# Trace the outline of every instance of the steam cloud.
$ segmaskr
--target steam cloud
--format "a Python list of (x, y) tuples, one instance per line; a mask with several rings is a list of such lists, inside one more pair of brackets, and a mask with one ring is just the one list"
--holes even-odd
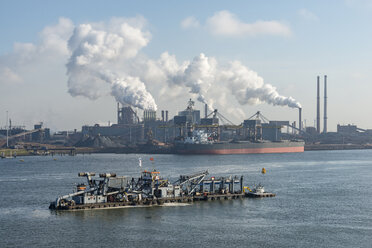
[(213, 83), (215, 79), (217, 62), (214, 58), (210, 58), (206, 57), (203, 53), (196, 57), (190, 62), (184, 62), (180, 67), (176, 60), (175, 56), (171, 56), (167, 53), (163, 53), (159, 61), (160, 69), (164, 71), (167, 77), (167, 80), (170, 85), (174, 84), (185, 87), (189, 89), (189, 93), (196, 94), (198, 101), (209, 105), (212, 110), (212, 101), (207, 102), (205, 95)]
[(145, 85), (167, 82), (169, 88), (176, 86), (188, 89), (188, 93), (195, 94), (198, 100), (213, 109), (213, 103), (223, 101), (215, 95), (211, 96), (210, 91), (230, 92), (241, 105), (265, 103), (296, 108), (300, 108), (301, 104), (291, 97), (286, 97), (279, 94), (274, 86), (265, 83), (262, 77), (239, 62), (235, 61), (226, 66), (219, 65), (214, 57), (208, 57), (202, 53), (189, 61), (185, 61), (179, 64), (175, 56), (166, 52), (162, 54), (158, 60), (154, 61), (143, 56), (138, 56), (139, 51), (148, 44), (151, 35), (143, 30), (144, 19), (137, 18), (132, 20), (114, 19), (107, 25), (101, 24), (84, 24), (77, 26), (68, 42), (68, 46), (71, 56), (67, 64), (68, 86), (71, 96), (84, 96), (94, 100), (109, 92), (115, 99), (123, 104), (127, 104), (144, 109), (157, 109), (154, 98), (148, 91)]
[(84, 96), (92, 99), (96, 99), (105, 94), (104, 84), (108, 84), (110, 88), (111, 94), (118, 101), (123, 104), (127, 104), (144, 109), (149, 109), (156, 110), (157, 108), (155, 101), (151, 94), (147, 91), (144, 83), (137, 77), (130, 76), (125, 73), (123, 68), (117, 66), (127, 60), (134, 58), (142, 47), (146, 46), (149, 40), (149, 34), (141, 30), (143, 23), (137, 20), (129, 20), (113, 19), (108, 26), (101, 24), (82, 24), (75, 28), (73, 34), (69, 40), (68, 47), (71, 52), (71, 56), (67, 65), (67, 69), (69, 93), (73, 96)]
[(250, 104), (258, 104), (262, 102), (268, 103), (273, 105), (288, 106), (292, 108), (301, 108), (301, 104), (291, 97), (281, 96), (277, 91), (275, 87), (270, 84), (265, 84), (263, 78), (261, 77), (255, 72), (242, 65), (239, 61), (236, 61), (231, 63), (229, 68), (227, 70), (223, 70), (221, 74), (221, 80), (228, 82), (231, 92), (236, 98), (241, 105)]
[(269, 84), (265, 84), (263, 78), (256, 73), (245, 66), (238, 61), (233, 62), (227, 67), (218, 66), (216, 59), (207, 57), (203, 53), (196, 57), (190, 62), (184, 62), (180, 67), (175, 58), (167, 53), (163, 53), (160, 60), (158, 62), (160, 69), (164, 71), (167, 76), (168, 83), (171, 84), (187, 87), (190, 93), (196, 94), (199, 101), (203, 103), (207, 103), (210, 108), (213, 109), (212, 103), (214, 102), (212, 98), (207, 101), (205, 96), (212, 85), (219, 85), (221, 91), (230, 91), (231, 93), (242, 106), (248, 104), (253, 105), (261, 103), (266, 103), (274, 105), (287, 106), (294, 108), (301, 108), (301, 104), (291, 97), (286, 97), (279, 94), (274, 86)]

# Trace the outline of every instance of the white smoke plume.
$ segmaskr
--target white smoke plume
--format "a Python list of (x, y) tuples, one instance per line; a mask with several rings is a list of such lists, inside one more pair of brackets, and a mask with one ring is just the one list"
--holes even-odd
[(187, 61), (180, 65), (177, 62), (175, 56), (171, 56), (166, 52), (161, 55), (162, 56), (158, 62), (159, 66), (166, 76), (168, 83), (172, 86), (173, 84), (184, 87), (188, 88), (190, 93), (197, 95), (197, 100), (203, 103), (208, 105), (211, 110), (213, 110), (212, 104), (214, 99), (207, 100), (205, 96), (211, 86), (215, 80), (216, 74), (217, 63), (216, 59), (206, 56), (202, 53), (194, 58), (191, 62)]
[(176, 85), (188, 88), (190, 93), (196, 94), (198, 100), (203, 103), (207, 103), (211, 110), (213, 110), (213, 102), (219, 102), (219, 99), (215, 99), (215, 95), (207, 97), (208, 91), (212, 86), (217, 87), (220, 92), (230, 92), (242, 106), (247, 104), (254, 105), (261, 103), (266, 103), (274, 105), (287, 106), (294, 108), (300, 108), (301, 104), (291, 97), (286, 97), (281, 95), (277, 92), (276, 88), (269, 84), (265, 84), (263, 78), (256, 73), (245, 66), (238, 61), (233, 62), (228, 66), (218, 66), (217, 62), (215, 58), (208, 57), (203, 54), (198, 55), (190, 62), (187, 61), (179, 65), (175, 57), (164, 52), (158, 62), (159, 68), (166, 77), (169, 85)]
[(275, 87), (270, 84), (265, 84), (263, 78), (261, 77), (255, 72), (243, 65), (238, 61), (230, 63), (230, 67), (224, 70), (221, 70), (221, 76), (220, 80), (227, 82), (232, 94), (236, 97), (237, 101), (242, 105), (249, 104), (253, 105), (258, 104), (263, 102), (274, 105), (287, 106), (294, 108), (301, 108), (301, 104), (291, 97), (287, 97), (280, 95), (277, 91)]
[(133, 77), (129, 76), (125, 78), (119, 78), (112, 75), (106, 74), (107, 75), (101, 74), (100, 77), (105, 81), (111, 83), (111, 95), (113, 95), (118, 102), (122, 103), (126, 103), (131, 105), (135, 107), (138, 107), (142, 109), (149, 109), (156, 110), (156, 105), (155, 101), (152, 96), (149, 92), (147, 92), (145, 84), (137, 77)]
[(179, 64), (175, 56), (166, 52), (161, 55), (159, 60), (154, 61), (138, 55), (139, 51), (148, 44), (151, 35), (143, 30), (143, 20), (141, 18), (132, 20), (114, 19), (108, 24), (83, 24), (76, 27), (68, 43), (71, 54), (67, 67), (69, 93), (73, 96), (83, 96), (94, 99), (109, 93), (119, 102), (144, 109), (151, 109), (156, 110), (157, 106), (154, 99), (147, 89), (145, 83), (159, 83), (165, 80), (170, 87), (176, 86), (188, 89), (189, 93), (196, 95), (198, 101), (208, 105), (211, 111), (214, 103), (219, 103), (218, 95), (207, 94), (213, 86), (213, 92), (217, 90), (231, 93), (240, 105), (265, 103), (298, 108), (302, 107), (294, 98), (282, 96), (278, 93), (275, 87), (269, 84), (265, 84), (263, 78), (253, 71), (249, 69), (240, 62), (236, 61), (227, 66), (220, 66), (215, 58), (206, 56), (202, 53), (191, 60)]
[(71, 56), (67, 64), (68, 86), (69, 93), (73, 96), (84, 96), (91, 99), (95, 99), (107, 93), (107, 86), (110, 92), (121, 104), (127, 104), (144, 109), (149, 109), (156, 110), (157, 108), (155, 101), (151, 94), (147, 91), (145, 84), (137, 77), (133, 76), (127, 71), (123, 67), (128, 60), (135, 58), (140, 50), (148, 44), (150, 37), (149, 33), (142, 31), (143, 23), (143, 18), (136, 18), (131, 20), (117, 19), (112, 19), (108, 25), (102, 24), (83, 24), (76, 27), (68, 43), (68, 47), (71, 53)]

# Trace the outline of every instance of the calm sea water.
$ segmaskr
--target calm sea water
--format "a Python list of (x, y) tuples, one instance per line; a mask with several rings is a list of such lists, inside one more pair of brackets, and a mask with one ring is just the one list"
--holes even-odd
[[(197, 247), (372, 247), (372, 149), (358, 151), (324, 151), (289, 154), (205, 156), (153, 155), (154, 161), (150, 161), (150, 155), (122, 155), (112, 154), (45, 157), (28, 157), (0, 160), (0, 247)], [(138, 176), (140, 169), (137, 164), (140, 156), (143, 161), (143, 168), (156, 168), (166, 177), (175, 177), (179, 175), (208, 169), (212, 175), (244, 175), (246, 184), (251, 185), (261, 183), (265, 185), (265, 190), (277, 193), (276, 198), (234, 200), (229, 201), (199, 202), (191, 205), (68, 212), (55, 212), (48, 210), (49, 203), (59, 195), (70, 193), (75, 184), (84, 180), (77, 177), (77, 172), (114, 172), (120, 175)], [(260, 174), (262, 166), (266, 168), (267, 174)]]

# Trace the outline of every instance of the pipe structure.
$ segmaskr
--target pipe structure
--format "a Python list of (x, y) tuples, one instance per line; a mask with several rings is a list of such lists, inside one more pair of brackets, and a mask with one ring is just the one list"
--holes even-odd
[(324, 78), (324, 122), (323, 133), (327, 133), (327, 75), (325, 75)]
[(317, 126), (316, 127), (318, 135), (320, 132), (320, 78), (321, 77), (317, 76), (317, 115), (316, 122)]

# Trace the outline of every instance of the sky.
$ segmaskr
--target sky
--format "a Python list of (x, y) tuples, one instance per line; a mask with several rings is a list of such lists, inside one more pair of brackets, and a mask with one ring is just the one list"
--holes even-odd
[(116, 102), (132, 105), (141, 114), (142, 109), (156, 109), (160, 118), (160, 110), (169, 110), (171, 116), (186, 108), (187, 100), (193, 98), (196, 108), (203, 110), (203, 103), (208, 103), (211, 109), (216, 109), (235, 124), (239, 124), (260, 110), (267, 119), (298, 121), (298, 107), (302, 105), (304, 126), (313, 126), (316, 115), (316, 77), (321, 77), (321, 116), (323, 120), (323, 76), (328, 76), (328, 131), (336, 131), (337, 124), (355, 124), (362, 128), (372, 129), (372, 116), (369, 108), (372, 104), (372, 28), (372, 2), (367, 0), (293, 1), (249, 1), (100, 1), (11, 1), (1, 0), (0, 8), (0, 126), (5, 126), (7, 112), (13, 124), (32, 128), (35, 123), (41, 122), (53, 130), (80, 130), (83, 125), (116, 123)]

